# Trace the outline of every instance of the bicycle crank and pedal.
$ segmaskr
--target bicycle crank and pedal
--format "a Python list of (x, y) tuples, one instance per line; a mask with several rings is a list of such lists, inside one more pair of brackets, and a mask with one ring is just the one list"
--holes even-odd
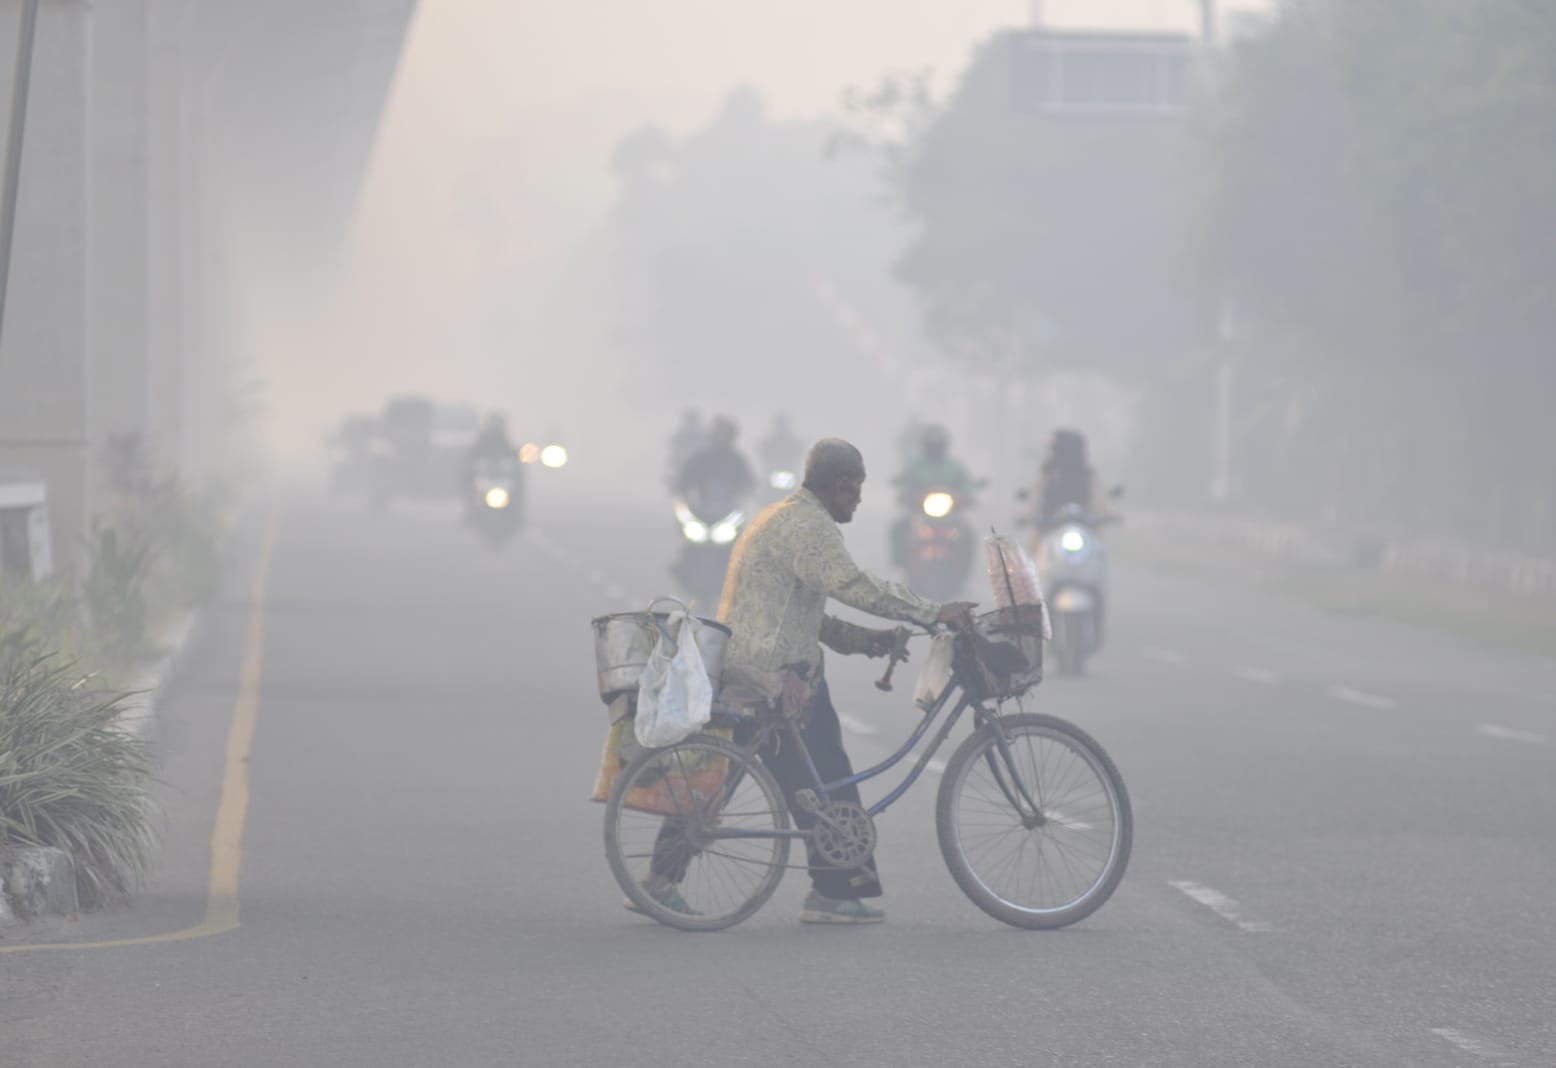
[(850, 869), (861, 865), (872, 857), (877, 841), (877, 833), (873, 818), (860, 804), (847, 801), (831, 801), (823, 804), (814, 790), (803, 789), (795, 793), (796, 807), (816, 817), (810, 838), (815, 855), (831, 868)]

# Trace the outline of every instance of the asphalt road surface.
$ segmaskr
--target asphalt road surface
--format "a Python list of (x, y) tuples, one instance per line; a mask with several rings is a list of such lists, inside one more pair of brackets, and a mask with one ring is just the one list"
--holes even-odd
[[(296, 491), (278, 499), (272, 540), (256, 522), (189, 667), (161, 714), (167, 852), (159, 875), (132, 908), (5, 931), (0, 941), (0, 1066), (622, 1065), (1161, 1066), (1550, 1066), (1556, 1061), (1556, 672), (1550, 664), (1138, 572), (1117, 572), (1111, 638), (1088, 679), (1046, 681), (1035, 706), (1083, 725), (1111, 752), (1133, 793), (1134, 859), (1113, 900), (1085, 922), (1057, 933), (1018, 932), (985, 916), (957, 891), (935, 843), (931, 776), (880, 819), (888, 923), (870, 928), (804, 927), (796, 921), (807, 879), (795, 871), (756, 917), (719, 935), (683, 935), (625, 911), (602, 854), (602, 807), (587, 801), (606, 723), (595, 689), (589, 618), (664, 593), (675, 534), (660, 510), (538, 501), (532, 530), (498, 554), (484, 549), (439, 505), (396, 508), (383, 517)], [(828, 673), (856, 763), (883, 756), (911, 729), (911, 670), (892, 696), (870, 685), (881, 664), (833, 659)], [(862, 559), (879, 562), (888, 512), (871, 498), (849, 536)]]

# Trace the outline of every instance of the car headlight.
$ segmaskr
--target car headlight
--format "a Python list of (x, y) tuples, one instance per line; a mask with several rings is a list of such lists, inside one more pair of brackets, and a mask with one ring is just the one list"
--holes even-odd
[(1071, 553), (1081, 553), (1087, 548), (1087, 540), (1083, 532), (1073, 527), (1062, 532), (1060, 539), (1060, 547), (1065, 551)]
[(566, 465), (568, 461), (568, 452), (564, 446), (552, 444), (540, 450), (539, 456), (540, 462), (547, 468), (558, 469)]
[(785, 491), (794, 489), (798, 482), (796, 474), (791, 471), (772, 471), (769, 476), (769, 484), (771, 488)]
[(541, 450), (539, 446), (533, 443), (526, 443), (519, 448), (518, 455), (522, 463), (528, 464), (532, 464), (540, 461), (541, 455)]
[(708, 526), (699, 520), (691, 519), (682, 523), (683, 534), (686, 539), (694, 543), (701, 544), (708, 541), (710, 534)]
[(714, 525), (711, 531), (711, 537), (714, 542), (721, 545), (729, 544), (735, 540), (739, 532), (738, 525), (727, 521), (723, 521)]
[(956, 502), (951, 494), (943, 492), (935, 492), (927, 495), (923, 498), (922, 507), (924, 514), (932, 518), (943, 518), (950, 514)]

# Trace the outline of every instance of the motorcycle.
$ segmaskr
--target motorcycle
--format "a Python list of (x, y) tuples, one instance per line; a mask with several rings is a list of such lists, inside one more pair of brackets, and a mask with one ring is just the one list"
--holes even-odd
[(763, 504), (771, 504), (784, 499), (793, 493), (800, 485), (800, 477), (796, 470), (775, 468), (767, 472), (763, 497)]
[(479, 457), (473, 460), (467, 491), (467, 519), (480, 536), (494, 549), (500, 548), (522, 527), (524, 518), (521, 468), (517, 456), (509, 458)]
[(900, 520), (895, 530), (895, 562), (903, 569), (907, 583), (913, 590), (935, 600), (951, 600), (962, 588), (968, 577), (974, 558), (974, 535), (961, 513), (971, 502), (946, 489), (934, 489), (917, 496), (915, 510)]
[(1115, 515), (1090, 515), (1084, 507), (1072, 503), (1059, 511), (1052, 526), (1040, 538), (1038, 557), (1052, 622), (1055, 659), (1061, 674), (1084, 675), (1088, 660), (1102, 645), (1107, 572), (1105, 548), (1099, 533), (1102, 527), (1120, 521)]
[(675, 497), (673, 508), (682, 539), (681, 551), (670, 573), (691, 599), (712, 610), (719, 602), (733, 546), (744, 528), (747, 517), (739, 501), (729, 494), (716, 492), (691, 492)]

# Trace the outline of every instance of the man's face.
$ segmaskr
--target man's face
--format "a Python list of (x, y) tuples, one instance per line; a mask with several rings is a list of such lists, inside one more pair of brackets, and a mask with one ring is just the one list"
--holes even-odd
[(844, 476), (837, 481), (822, 502), (833, 519), (840, 524), (850, 522), (862, 499), (862, 486), (865, 480), (865, 473), (861, 470), (858, 474)]

